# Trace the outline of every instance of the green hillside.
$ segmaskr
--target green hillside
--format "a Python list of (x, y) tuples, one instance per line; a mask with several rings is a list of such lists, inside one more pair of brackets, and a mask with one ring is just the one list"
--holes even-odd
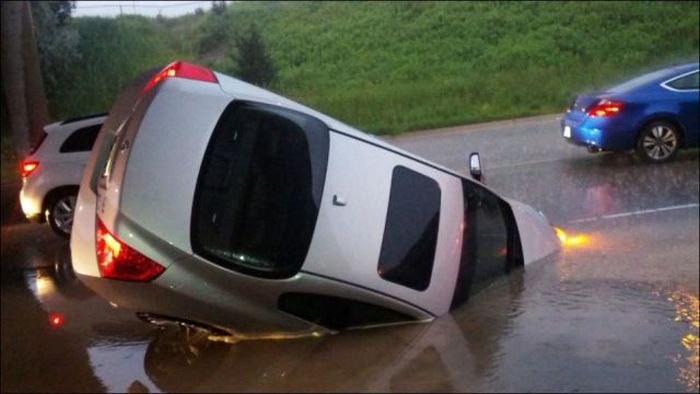
[(234, 74), (235, 40), (253, 21), (259, 26), (279, 75), (270, 88), (372, 133), (389, 133), (502, 118), (562, 111), (576, 92), (593, 89), (647, 69), (679, 61), (698, 59), (700, 7), (697, 2), (484, 2), (424, 2), (240, 3), (230, 4), (222, 16), (209, 12), (172, 19), (126, 16), (114, 19), (98, 18), (74, 18), (71, 23), (79, 30), (81, 59), (73, 75), (50, 99), (53, 115), (58, 118), (108, 109), (121, 87), (139, 71), (180, 58), (211, 66), (220, 71)]

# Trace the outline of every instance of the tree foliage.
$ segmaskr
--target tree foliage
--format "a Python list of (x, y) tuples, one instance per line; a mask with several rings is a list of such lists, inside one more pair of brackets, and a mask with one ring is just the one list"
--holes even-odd
[(236, 65), (236, 75), (241, 79), (253, 84), (263, 86), (269, 86), (275, 79), (276, 75), (276, 71), (265, 44), (255, 24), (251, 24), (247, 31), (237, 37), (236, 42), (237, 55), (233, 59)]
[(226, 11), (226, 2), (224, 1), (212, 1), (212, 12), (215, 14), (220, 15), (225, 13)]
[(31, 3), (39, 52), (41, 57), (41, 68), (48, 97), (54, 97), (60, 84), (70, 84), (74, 77), (76, 65), (80, 58), (78, 47), (79, 41), (79, 35), (76, 29), (70, 25), (71, 11), (75, 6), (74, 1), (36, 1)]

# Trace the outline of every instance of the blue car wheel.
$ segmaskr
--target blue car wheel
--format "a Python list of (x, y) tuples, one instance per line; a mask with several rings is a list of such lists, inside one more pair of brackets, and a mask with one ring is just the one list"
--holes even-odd
[(655, 121), (644, 127), (637, 140), (637, 152), (644, 161), (655, 163), (661, 163), (672, 159), (679, 150), (681, 142), (680, 134), (675, 125), (665, 121)]

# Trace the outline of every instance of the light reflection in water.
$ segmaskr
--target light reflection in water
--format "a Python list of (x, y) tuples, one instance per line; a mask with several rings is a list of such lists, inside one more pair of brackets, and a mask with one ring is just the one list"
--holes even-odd
[(568, 234), (562, 229), (558, 227), (553, 227), (562, 245), (566, 247), (581, 247), (586, 246), (591, 244), (592, 238), (585, 234), (580, 234), (574, 235)]
[(667, 299), (673, 303), (676, 311), (674, 320), (680, 322), (686, 322), (688, 325), (688, 330), (679, 342), (685, 350), (685, 354), (678, 354), (673, 357), (673, 361), (678, 364), (678, 381), (685, 386), (689, 392), (698, 392), (700, 385), (698, 374), (700, 369), (700, 341), (698, 331), (700, 324), (700, 310), (698, 297), (692, 294), (680, 290), (672, 293)]
[(221, 342), (230, 344), (234, 344), (242, 341), (265, 340), (285, 340), (306, 338), (313, 337), (321, 337), (323, 334), (317, 331), (303, 331), (305, 332), (293, 333), (277, 333), (257, 335), (244, 334), (226, 335), (208, 335), (207, 339), (214, 342)]

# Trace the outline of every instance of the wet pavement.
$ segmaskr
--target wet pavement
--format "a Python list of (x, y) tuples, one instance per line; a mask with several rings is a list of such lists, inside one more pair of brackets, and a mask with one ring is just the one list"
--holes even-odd
[[(699, 325), (698, 286), (699, 268), (698, 151), (683, 152), (674, 163), (649, 166), (626, 154), (591, 154), (562, 142), (555, 117), (540, 117), (516, 122), (503, 122), (393, 138), (398, 146), (460, 171), (470, 151), (479, 151), (484, 159), (487, 184), (503, 195), (532, 204), (571, 236), (560, 253), (497, 280), (450, 314), (431, 323), (346, 332), (326, 337), (291, 340), (246, 341), (232, 344), (208, 341), (198, 331), (159, 330), (141, 322), (132, 313), (112, 307), (78, 282), (71, 270), (68, 243), (52, 234), (45, 226), (26, 223), (18, 215), (14, 188), (2, 186), (1, 391), (121, 391), (138, 392), (181, 391), (641, 391), (645, 392), (698, 391)], [(53, 327), (48, 317), (60, 312), (64, 323)]]

